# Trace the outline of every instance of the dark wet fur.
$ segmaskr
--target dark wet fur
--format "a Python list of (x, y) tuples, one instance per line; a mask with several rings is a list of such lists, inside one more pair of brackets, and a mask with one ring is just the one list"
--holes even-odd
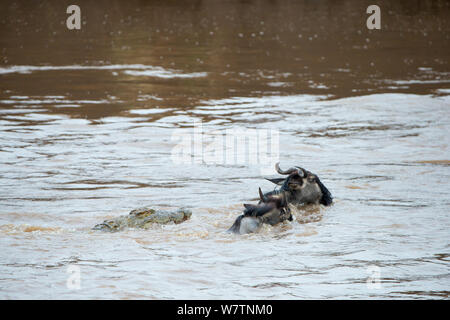
[(322, 183), (318, 177), (317, 177), (316, 181), (320, 188), (322, 192), (322, 197), (320, 201), (320, 203), (326, 206), (328, 206), (332, 204), (333, 200), (332, 196), (330, 192)]

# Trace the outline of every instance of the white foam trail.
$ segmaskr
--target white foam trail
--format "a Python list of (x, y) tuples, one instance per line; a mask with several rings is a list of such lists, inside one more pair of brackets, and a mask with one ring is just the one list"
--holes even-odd
[(31, 105), (52, 104), (67, 104), (71, 105), (78, 104), (106, 104), (111, 102), (107, 100), (71, 100), (49, 99), (43, 99), (21, 100), (11, 100), (5, 99), (7, 100), (0, 100), (1, 105), (2, 104), (20, 104)]
[(144, 115), (153, 114), (162, 113), (173, 110), (174, 109), (168, 108), (156, 108), (154, 109), (138, 109), (130, 110), (129, 113), (132, 114)]
[[(131, 75), (167, 78), (183, 78), (204, 77), (208, 74), (206, 72), (188, 73), (182, 73), (178, 70), (167, 70), (161, 67), (138, 64), (126, 64), (122, 65), (114, 65), (92, 66), (75, 65), (59, 66), (17, 66), (0, 67), (0, 74), (6, 74), (17, 73), (26, 74), (38, 71), (54, 71), (77, 70), (127, 70), (124, 72)], [(142, 70), (140, 71), (132, 71), (134, 70)]]
[(450, 80), (444, 79), (436, 79), (434, 80), (389, 80), (384, 82), (389, 83), (400, 85), (417, 84), (432, 84), (445, 83), (449, 83), (450, 81)]
[(158, 77), (161, 78), (187, 78), (206, 77), (207, 73), (205, 72), (187, 73), (186, 74), (178, 73), (172, 71), (166, 70), (155, 70), (135, 71), (128, 70), (123, 72), (126, 74), (136, 76)]
[(63, 66), (14, 66), (4, 67), (0, 68), (0, 74), (17, 73), (30, 73), (34, 71), (43, 71), (76, 70), (109, 70), (132, 69), (141, 69), (156, 68), (156, 67), (137, 64), (131, 65), (116, 65), (94, 66), (71, 65)]

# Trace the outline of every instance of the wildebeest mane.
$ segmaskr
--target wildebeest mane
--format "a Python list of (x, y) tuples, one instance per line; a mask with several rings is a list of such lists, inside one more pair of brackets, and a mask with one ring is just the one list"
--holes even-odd
[(231, 227), (229, 228), (227, 232), (239, 233), (239, 230), (241, 225), (241, 221), (244, 217), (244, 215), (240, 215), (235, 221)]
[(322, 193), (322, 197), (320, 201), (320, 203), (326, 206), (332, 205), (331, 204), (333, 200), (332, 196), (329, 190), (323, 185), (318, 177), (317, 176), (316, 181), (317, 183), (320, 188)]

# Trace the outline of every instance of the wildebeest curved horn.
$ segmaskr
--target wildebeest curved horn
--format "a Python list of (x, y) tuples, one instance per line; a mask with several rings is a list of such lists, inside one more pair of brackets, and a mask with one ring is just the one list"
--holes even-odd
[(298, 172), (299, 175), (303, 178), (307, 176), (307, 174), (306, 170), (300, 167), (295, 167), (299, 169)]
[(267, 202), (267, 196), (266, 198), (262, 192), (261, 188), (259, 188), (259, 192), (260, 200), (263, 202)]
[(298, 169), (294, 167), (291, 168), (285, 171), (282, 170), (279, 166), (279, 162), (275, 164), (275, 168), (278, 173), (280, 174), (287, 175), (298, 171)]

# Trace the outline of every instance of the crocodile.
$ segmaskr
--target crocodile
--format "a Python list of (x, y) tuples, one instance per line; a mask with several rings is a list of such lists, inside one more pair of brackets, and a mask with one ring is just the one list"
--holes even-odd
[(127, 228), (136, 228), (147, 229), (154, 224), (167, 224), (172, 222), (176, 224), (181, 223), (187, 220), (191, 217), (192, 213), (190, 210), (182, 208), (177, 210), (158, 210), (148, 207), (141, 207), (133, 210), (127, 215), (120, 216), (114, 219), (106, 220), (103, 222), (94, 226), (92, 230), (115, 232), (123, 230)]

